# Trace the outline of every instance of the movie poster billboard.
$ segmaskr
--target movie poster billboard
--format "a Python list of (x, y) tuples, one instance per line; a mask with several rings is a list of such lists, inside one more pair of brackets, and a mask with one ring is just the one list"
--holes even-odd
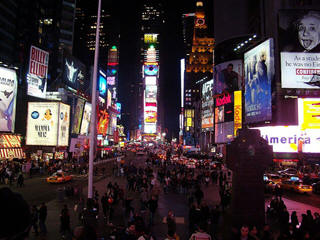
[(281, 61), (281, 84), (282, 88), (314, 89), (320, 89), (320, 11), (308, 10), (284, 10), (279, 12), (279, 45)]
[(266, 121), (272, 119), (272, 113), (271, 84), (274, 78), (274, 56), (273, 39), (270, 38), (262, 43), (251, 50), (245, 53), (244, 58), (245, 82), (245, 123), (254, 123)]
[(59, 115), (58, 134), (58, 146), (68, 146), (69, 140), (69, 134), (70, 116), (70, 106), (66, 104), (63, 103), (59, 103)]
[(14, 132), (15, 122), (16, 108), (17, 86), (18, 88), (17, 80), (17, 76), (15, 70), (9, 69), (2, 67), (0, 67), (0, 132)]
[(27, 126), (26, 141), (26, 145), (52, 146), (57, 146), (58, 136), (59, 114), (59, 103), (55, 102), (29, 102), (28, 105)]
[(243, 65), (242, 60), (233, 60), (221, 63), (214, 66), (214, 75), (213, 94), (216, 95), (220, 94), (225, 91), (230, 92), (230, 93), (237, 90), (240, 90), (242, 85), (243, 79)]
[(29, 64), (27, 76), (27, 95), (32, 96), (40, 98), (46, 98), (47, 81), (48, 69), (49, 57), (49, 53), (41, 49), (31, 45), (30, 49)]
[(74, 134), (79, 134), (80, 130), (82, 116), (85, 103), (85, 100), (78, 98), (77, 103), (73, 117), (73, 121), (72, 130), (71, 132)]
[(213, 129), (214, 125), (214, 111), (213, 107), (214, 103), (212, 93), (213, 84), (213, 80), (210, 80), (202, 85), (202, 111), (201, 122), (201, 126), (203, 130), (206, 129), (208, 130)]
[(81, 135), (88, 135), (89, 133), (89, 129), (90, 125), (91, 117), (92, 106), (91, 103), (86, 102), (85, 105), (82, 118), (80, 132)]
[(65, 84), (74, 90), (85, 91), (88, 86), (86, 82), (86, 68), (84, 64), (76, 58), (71, 56), (67, 56), (69, 57), (65, 57), (64, 63), (63, 70), (62, 78)]

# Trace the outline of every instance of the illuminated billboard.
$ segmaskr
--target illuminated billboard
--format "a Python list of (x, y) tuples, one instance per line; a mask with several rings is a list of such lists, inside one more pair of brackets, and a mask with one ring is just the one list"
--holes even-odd
[(149, 124), (145, 123), (144, 126), (144, 133), (151, 134), (156, 133), (156, 124)]
[(309, 153), (320, 153), (320, 138), (319, 140), (320, 133), (320, 129), (307, 129), (302, 131), (299, 126), (275, 126), (273, 127), (265, 127), (255, 128), (260, 130), (261, 136), (266, 139), (269, 145), (273, 146), (273, 152), (296, 153), (298, 152), (299, 143), (302, 144), (302, 152)]
[(85, 103), (85, 100), (78, 98), (77, 103), (73, 116), (73, 123), (71, 132), (74, 134), (79, 134), (80, 131), (81, 121), (82, 116)]
[(144, 43), (157, 43), (157, 40), (158, 34), (147, 33), (149, 34), (144, 34)]
[(4, 67), (0, 67), (0, 131), (3, 132), (14, 132), (15, 121), (16, 109), (17, 87), (18, 87), (17, 78), (16, 72), (14, 70), (5, 68)]
[(148, 76), (157, 76), (159, 71), (159, 66), (156, 64), (145, 64), (144, 67), (144, 74)]
[(237, 130), (242, 128), (242, 91), (235, 91), (234, 94), (234, 136), (237, 136)]
[(155, 99), (157, 98), (157, 86), (154, 86), (150, 85), (152, 86), (147, 85), (146, 87), (145, 96), (146, 98), (150, 98)]
[(302, 10), (284, 10), (279, 12), (279, 43), (281, 62), (281, 87), (284, 88), (311, 89), (320, 89), (320, 65), (319, 61), (320, 57), (320, 43), (319, 39), (320, 29), (320, 11), (308, 10)]
[(34, 46), (31, 46), (30, 50), (29, 63), (28, 71), (27, 76), (27, 94), (31, 96), (42, 98), (46, 98), (47, 81), (48, 69), (49, 57), (49, 53), (41, 49)]
[(88, 135), (89, 131), (90, 123), (91, 119), (91, 115), (92, 107), (91, 103), (86, 102), (85, 105), (83, 113), (83, 115), (81, 123), (80, 134), (83, 135)]
[(320, 99), (314, 98), (300, 98), (298, 99), (299, 119), (299, 126), (300, 124), (302, 130), (309, 129), (320, 129)]
[(202, 85), (202, 108), (201, 125), (202, 129), (213, 129), (214, 125), (214, 109), (213, 107), (214, 103), (212, 93), (213, 84), (213, 80), (210, 80)]
[(241, 89), (241, 87), (243, 79), (243, 65), (242, 60), (231, 60), (233, 61), (229, 61), (218, 64), (214, 66), (214, 75), (213, 94), (216, 95), (220, 94), (225, 91), (230, 92), (232, 92)]
[(108, 76), (107, 79), (107, 84), (112, 86), (115, 85), (116, 77), (114, 76)]
[(69, 140), (69, 134), (70, 116), (70, 106), (66, 104), (60, 103), (59, 104), (59, 115), (58, 134), (58, 146), (68, 146)]
[(62, 103), (54, 102), (28, 102), (27, 128), (26, 141), (26, 145), (53, 146), (68, 146), (69, 134), (70, 112), (70, 106)]
[(145, 79), (145, 85), (156, 85), (157, 84), (157, 80), (156, 76), (146, 76)]
[(111, 106), (112, 102), (112, 94), (110, 90), (108, 88), (107, 93), (107, 108)]
[(244, 57), (245, 81), (245, 95), (244, 93), (245, 100), (245, 123), (254, 123), (266, 121), (272, 119), (271, 100), (271, 84), (274, 78), (274, 56), (273, 39), (270, 38), (262, 43), (251, 50), (245, 53)]
[(97, 130), (97, 134), (99, 134), (105, 136), (107, 133), (110, 117), (109, 119), (109, 115), (106, 110), (100, 110), (98, 113), (98, 117)]
[(155, 45), (150, 45), (148, 49), (145, 52), (145, 62), (148, 63), (158, 62), (159, 60), (158, 56), (158, 52), (154, 46)]
[(233, 139), (234, 135), (234, 123), (232, 120), (231, 122), (227, 122), (215, 124), (215, 143), (224, 143), (231, 142)]
[(104, 98), (106, 97), (107, 91), (107, 82), (106, 78), (101, 75), (99, 75), (99, 95)]
[(62, 75), (62, 78), (65, 84), (73, 89), (83, 91), (85, 91), (88, 86), (86, 82), (86, 68), (84, 64), (76, 58), (71, 56), (69, 56), (65, 58), (64, 63), (64, 67)]

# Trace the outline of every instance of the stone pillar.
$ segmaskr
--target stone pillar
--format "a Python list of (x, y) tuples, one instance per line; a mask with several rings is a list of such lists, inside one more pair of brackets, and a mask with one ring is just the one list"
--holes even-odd
[(227, 166), (233, 171), (232, 188), (232, 194), (231, 207), (233, 224), (239, 226), (242, 224), (254, 225), (260, 228), (264, 223), (265, 217), (263, 173), (266, 167), (272, 163), (272, 156), (273, 152), (272, 147), (268, 145), (267, 141), (261, 137), (259, 130), (253, 129), (239, 129), (239, 136), (229, 145), (227, 145), (227, 151), (226, 158)]

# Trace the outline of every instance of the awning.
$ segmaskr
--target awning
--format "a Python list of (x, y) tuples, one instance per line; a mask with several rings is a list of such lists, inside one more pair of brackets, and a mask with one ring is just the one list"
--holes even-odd
[(16, 158), (21, 159), (26, 158), (25, 154), (22, 148), (3, 148), (1, 149), (0, 150), (0, 159), (9, 159)]

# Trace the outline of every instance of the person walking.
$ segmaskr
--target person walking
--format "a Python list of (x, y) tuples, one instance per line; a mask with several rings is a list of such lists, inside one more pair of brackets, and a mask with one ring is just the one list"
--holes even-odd
[(60, 218), (60, 234), (61, 232), (62, 236), (64, 236), (68, 233), (70, 233), (70, 220), (69, 211), (67, 205), (64, 205), (64, 207), (61, 211)]
[(47, 232), (46, 224), (45, 223), (47, 216), (47, 207), (44, 202), (41, 205), (41, 206), (39, 210), (39, 221), (40, 233), (45, 236)]
[(154, 195), (153, 195), (149, 201), (148, 200), (149, 213), (150, 211), (149, 219), (149, 223), (151, 227), (153, 225), (154, 217), (156, 210), (158, 206), (158, 201)]
[(36, 236), (38, 236), (39, 232), (38, 231), (38, 225), (39, 215), (37, 207), (34, 205), (31, 210), (31, 225), (33, 229)]

